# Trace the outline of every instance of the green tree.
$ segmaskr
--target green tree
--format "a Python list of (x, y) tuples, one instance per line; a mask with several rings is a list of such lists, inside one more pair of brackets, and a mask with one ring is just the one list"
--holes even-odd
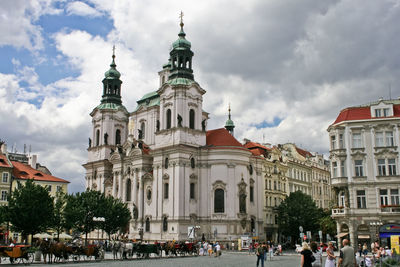
[(87, 234), (94, 230), (96, 226), (96, 222), (93, 221), (93, 217), (98, 217), (100, 213), (100, 206), (99, 204), (104, 195), (98, 191), (92, 190), (87, 190), (87, 191), (73, 195), (69, 195), (64, 209), (65, 225), (67, 229), (73, 229), (85, 233), (85, 242), (87, 242)]
[(322, 212), (317, 207), (315, 203), (310, 196), (305, 194), (300, 191), (297, 191), (292, 193), (282, 202), (278, 208), (278, 219), (279, 231), (286, 236), (291, 236), (292, 240), (297, 240), (299, 233), (299, 227), (302, 226), (305, 231), (310, 231), (318, 229), (319, 225), (319, 220), (321, 217)]
[(0, 206), (0, 224), (1, 224), (7, 221), (7, 208), (9, 207), (1, 205)]
[(18, 188), (12, 192), (11, 196), (9, 199), (7, 218), (11, 225), (11, 230), (19, 232), (26, 238), (28, 234), (32, 235), (47, 230), (47, 228), (51, 226), (53, 210), (53, 199), (46, 188), (36, 184), (32, 180), (28, 180), (24, 185), (18, 182)]
[(335, 220), (332, 219), (330, 211), (327, 211), (323, 213), (321, 218), (319, 220), (319, 225), (321, 230), (324, 234), (328, 234), (332, 237), (336, 235), (337, 233), (337, 229)]
[(57, 241), (59, 238), (59, 236), (65, 227), (66, 223), (64, 213), (65, 206), (66, 204), (67, 196), (63, 191), (59, 191), (56, 195), (54, 203), (54, 211), (53, 215), (52, 228), (57, 234)]
[(131, 219), (131, 214), (128, 208), (126, 203), (124, 203), (119, 199), (114, 198), (110, 196), (102, 198), (104, 199), (101, 202), (100, 216), (104, 218), (104, 222), (99, 222), (99, 228), (103, 230), (108, 234), (108, 238), (110, 239), (110, 236), (127, 225)]

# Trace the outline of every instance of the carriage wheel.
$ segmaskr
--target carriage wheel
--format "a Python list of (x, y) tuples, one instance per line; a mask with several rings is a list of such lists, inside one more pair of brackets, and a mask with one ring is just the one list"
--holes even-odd
[(80, 260), (80, 255), (76, 254), (73, 254), (72, 256), (73, 262), (79, 262)]

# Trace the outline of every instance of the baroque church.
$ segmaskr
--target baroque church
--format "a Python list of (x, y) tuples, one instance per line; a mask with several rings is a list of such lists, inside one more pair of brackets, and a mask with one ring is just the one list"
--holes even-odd
[(203, 110), (203, 96), (206, 92), (194, 78), (192, 66), (193, 53), (189, 42), (183, 29), (184, 24), (181, 19), (179, 37), (172, 45), (168, 63), (164, 65), (159, 73), (159, 87), (156, 91), (147, 93), (138, 101), (134, 110), (129, 113), (122, 103), (121, 95), (122, 91), (120, 74), (116, 68), (115, 54), (112, 55), (112, 62), (102, 81), (103, 85), (101, 102), (90, 114), (92, 118), (92, 131), (88, 151), (88, 162), (83, 165), (86, 170), (86, 185), (88, 189), (94, 189), (119, 198), (127, 204), (132, 213), (132, 219), (125, 231), (129, 238), (151, 240), (187, 240), (190, 229), (195, 227), (195, 234), (189, 237), (222, 240), (236, 240), (244, 235), (264, 237), (263, 216), (264, 185), (262, 171), (264, 159), (247, 148), (233, 137), (234, 126), (229, 110), (229, 117), (224, 128), (210, 130), (206, 128), (210, 114)]

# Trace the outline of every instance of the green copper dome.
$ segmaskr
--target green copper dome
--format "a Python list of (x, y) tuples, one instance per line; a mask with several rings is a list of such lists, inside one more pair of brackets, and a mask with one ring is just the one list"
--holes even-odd
[(234, 127), (235, 126), (233, 121), (230, 119), (228, 119), (225, 124), (225, 127), (232, 127), (233, 126)]
[(191, 43), (187, 40), (185, 38), (186, 35), (182, 27), (181, 30), (179, 34), (178, 33), (179, 38), (172, 44), (172, 48), (174, 49), (181, 48), (186, 48), (190, 49), (191, 47)]
[(114, 54), (112, 57), (112, 63), (110, 65), (111, 68), (106, 72), (105, 73), (105, 78), (108, 79), (112, 79), (116, 78), (119, 79), (121, 75), (119, 71), (116, 69), (116, 65), (114, 60), (115, 56)]

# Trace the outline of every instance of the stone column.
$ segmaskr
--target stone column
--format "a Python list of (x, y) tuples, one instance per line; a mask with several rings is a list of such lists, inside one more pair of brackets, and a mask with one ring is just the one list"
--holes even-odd
[(118, 174), (118, 198), (121, 199), (122, 199), (122, 174), (120, 171)]
[[(337, 241), (338, 239), (337, 247), (338, 245), (338, 250), (340, 250), (342, 246), (341, 243), (341, 239), (343, 238), (338, 238)], [(337, 234), (338, 234), (342, 233), (339, 231), (341, 230), (340, 227), (340, 222), (335, 223), (337, 224)]]
[(355, 235), (356, 237), (356, 232), (355, 228), (356, 226), (354, 222), (349, 221), (349, 225), (348, 223), (349, 228), (349, 232), (350, 246), (351, 246), (355, 249), (357, 249), (357, 244), (355, 242), (356, 240)]
[(142, 221), (144, 211), (143, 210), (144, 206), (143, 197), (143, 181), (141, 177), (140, 176), (138, 177), (139, 181), (139, 191), (138, 193), (139, 197), (138, 201), (139, 205), (138, 206), (139, 214), (139, 218), (141, 222), (141, 226), (143, 227), (143, 219)]
[(132, 194), (132, 200), (133, 202), (137, 207), (139, 210), (137, 199), (137, 186), (138, 174), (136, 173), (134, 173), (133, 177), (133, 181), (132, 185), (133, 183)]
[(116, 197), (117, 185), (116, 187), (117, 176), (116, 172), (113, 172), (112, 175), (113, 183), (112, 194), (114, 198)]

